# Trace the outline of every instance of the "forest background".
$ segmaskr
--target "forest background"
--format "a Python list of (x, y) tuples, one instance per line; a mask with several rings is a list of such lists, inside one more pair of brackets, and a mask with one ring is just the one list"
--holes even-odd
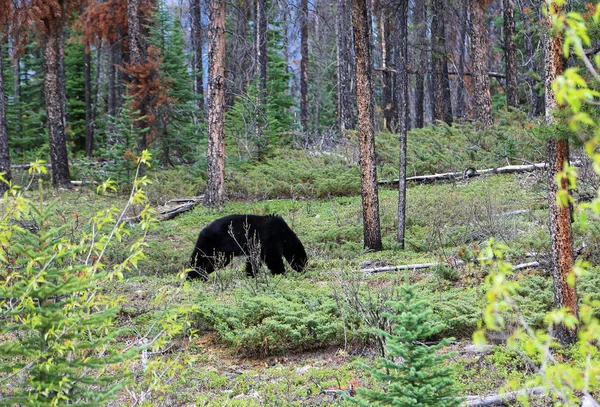
[[(408, 0), (266, 1), (35, 0), (25, 2), (0, 0), (0, 169), (6, 180), (2, 224), (2, 319), (0, 368), (6, 373), (0, 403), (51, 404), (61, 400), (154, 405), (213, 403), (324, 405), (350, 403), (357, 387), (392, 394), (394, 378), (378, 375), (360, 362), (394, 371), (403, 390), (408, 380), (420, 393), (428, 387), (398, 365), (377, 364), (377, 355), (393, 362), (399, 347), (415, 345), (397, 330), (413, 312), (433, 323), (417, 338), (441, 344), (425, 348), (434, 353), (448, 345), (456, 351), (443, 358), (416, 361), (416, 366), (434, 371), (434, 397), (440, 405), (485, 402), (483, 395), (510, 385), (544, 406), (551, 399), (568, 406), (597, 400), (598, 239), (596, 106), (598, 8), (590, 2), (571, 1), (565, 11), (563, 1)], [(199, 229), (218, 216), (237, 212), (281, 213), (307, 246), (312, 265), (304, 274), (262, 275), (249, 281), (234, 267), (214, 274), (206, 285), (183, 283), (180, 278)], [(445, 172), (450, 182), (424, 186), (418, 176)], [(517, 174), (472, 177), (484, 169), (501, 167)], [(494, 347), (468, 348), (472, 336), (494, 342)], [(569, 159), (579, 167), (577, 179)]]

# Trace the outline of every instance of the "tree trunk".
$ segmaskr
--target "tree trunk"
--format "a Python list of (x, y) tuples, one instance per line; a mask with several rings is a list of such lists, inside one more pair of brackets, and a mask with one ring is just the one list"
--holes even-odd
[(356, 71), (358, 120), (360, 147), (361, 192), (363, 212), (364, 234), (364, 244), (366, 248), (377, 251), (382, 249), (379, 213), (378, 190), (375, 162), (373, 81), (372, 76), (373, 67), (371, 38), (370, 34), (371, 23), (367, 0), (353, 0), (353, 15), (354, 45), (356, 61)]
[(456, 116), (462, 118), (466, 117), (466, 112), (465, 91), (464, 93), (465, 84), (463, 75), (465, 71), (465, 57), (467, 44), (468, 22), (468, 8), (464, 1), (461, 4), (460, 32), (459, 57), (458, 72), (456, 98), (457, 96)]
[[(3, 67), (4, 69), (3, 52), (4, 38), (0, 37), (0, 174), (4, 172), (3, 176), (7, 181), (11, 181), (11, 176), (10, 159), (8, 143), (8, 135), (5, 98), (4, 77)], [(3, 194), (8, 189), (8, 185), (0, 181), (0, 194)]]
[(415, 58), (416, 69), (415, 76), (415, 128), (422, 128), (424, 125), (425, 79), (425, 75), (427, 63), (426, 38), (427, 34), (426, 9), (425, 1), (418, 0), (415, 4), (414, 19), (414, 23), (416, 31)]
[[(531, 107), (531, 116), (536, 116), (543, 115), (545, 111), (545, 98), (542, 96), (539, 88), (540, 82), (537, 77), (544, 77), (540, 64), (536, 59), (536, 52), (538, 48), (534, 40), (534, 34), (538, 31), (528, 16), (523, 17), (523, 37), (526, 66), (528, 71), (526, 79), (529, 90), (529, 103)], [(529, 12), (536, 12), (539, 18), (541, 18), (541, 0), (534, 0), (530, 2), (533, 10), (537, 10)], [(522, 8), (520, 13), (524, 14), (524, 9), (528, 7), (520, 2)]]
[(108, 83), (107, 106), (108, 121), (107, 128), (107, 144), (111, 146), (114, 142), (114, 135), (115, 131), (114, 124), (116, 117), (117, 90), (116, 87), (116, 74), (115, 53), (117, 52), (117, 48), (115, 44), (108, 43), (107, 51), (108, 61)]
[(92, 101), (91, 96), (92, 92), (91, 71), (91, 64), (90, 51), (88, 48), (84, 53), (85, 77), (85, 109), (86, 131), (85, 148), (87, 157), (91, 157), (93, 153), (94, 143), (93, 123), (92, 115)]
[(255, 134), (259, 149), (259, 159), (268, 147), (268, 140), (263, 134), (263, 127), (267, 124), (265, 123), (266, 107), (267, 71), (267, 31), (268, 27), (267, 18), (267, 4), (266, 0), (255, 0), (255, 64), (258, 83), (258, 106), (256, 114), (256, 123)]
[(518, 101), (517, 75), (516, 56), (515, 32), (514, 9), (514, 0), (503, 0), (504, 28), (504, 49), (505, 59), (506, 79), (507, 89), (506, 87), (507, 105), (511, 107), (518, 107)]
[(398, 40), (394, 42), (397, 44), (396, 61), (398, 74), (396, 80), (395, 97), (398, 102), (398, 131), (400, 135), (399, 180), (398, 221), (397, 240), (403, 250), (405, 246), (406, 195), (407, 136), (409, 115), (408, 112), (408, 11), (409, 4), (408, 0), (400, 0), (397, 4), (397, 12), (398, 20), (396, 28)]
[(473, 99), (475, 120), (484, 126), (490, 126), (493, 122), (489, 78), (488, 74), (489, 68), (489, 50), (487, 40), (487, 35), (485, 25), (485, 4), (486, 0), (471, 0), (471, 38), (472, 50), (471, 54), (474, 95)]
[(308, 37), (308, 0), (301, 0), (300, 9), (300, 22), (301, 26), (300, 30), (301, 36), (301, 53), (300, 76), (300, 120), (301, 126), (306, 138), (308, 139), (308, 68), (309, 60)]
[(200, 111), (203, 111), (204, 107), (203, 73), (202, 51), (203, 49), (202, 32), (202, 25), (201, 0), (190, 0), (191, 38), (192, 50), (192, 66), (194, 77), (194, 92), (197, 98), (197, 106)]
[(208, 176), (204, 203), (209, 206), (220, 206), (224, 197), (224, 177), (225, 163), (224, 130), (225, 90), (225, 17), (226, 8), (225, 0), (209, 0), (209, 35), (208, 52), (209, 78), (208, 89), (209, 93), (208, 106), (208, 141), (207, 168)]
[[(45, 74), (44, 87), (44, 91), (48, 118), (49, 138), (51, 160), (52, 166), (52, 179), (53, 185), (57, 187), (70, 188), (71, 186), (68, 159), (67, 146), (62, 105), (60, 75), (60, 32), (62, 28), (63, 27), (50, 29), (45, 39), (44, 50), (44, 70)], [(53, 26), (55, 23), (50, 22)]]
[(350, 130), (354, 128), (353, 102), (352, 91), (352, 74), (351, 47), (352, 43), (351, 22), (351, 7), (348, 0), (337, 0), (337, 14), (336, 18), (337, 42), (337, 93), (338, 115), (338, 127), (341, 137), (346, 130)]
[(139, 10), (140, 4), (140, 0), (127, 0), (128, 29), (129, 45), (129, 64), (140, 64), (142, 61), (140, 31)]
[(396, 121), (394, 114), (392, 95), (392, 74), (389, 69), (391, 64), (391, 55), (390, 18), (391, 12), (386, 5), (378, 1), (376, 4), (376, 13), (378, 30), (379, 44), (379, 50), (381, 57), (381, 108), (383, 113), (384, 127), (388, 132), (392, 132)]
[(445, 33), (445, 0), (434, 0), (432, 11), (433, 16), (432, 21), (432, 43), (433, 89), (434, 96), (433, 105), (433, 120), (442, 120), (448, 124), (452, 124), (452, 111), (447, 62), (447, 55)]
[(15, 110), (16, 122), (16, 131), (18, 135), (22, 134), (22, 118), (21, 95), (21, 79), (20, 58), (16, 57), (15, 56), (13, 65), (14, 87), (13, 92)]
[[(563, 205), (557, 201), (557, 194), (559, 190), (568, 191), (568, 181), (566, 177), (560, 178), (560, 185), (557, 184), (557, 176), (562, 172), (564, 164), (568, 162), (569, 147), (567, 139), (560, 139), (550, 138), (547, 143), (548, 179), (548, 200), (550, 216), (551, 254), (554, 286), (554, 308), (562, 308), (567, 307), (573, 315), (577, 315), (577, 297), (575, 287), (567, 284), (567, 276), (572, 273), (573, 263), (573, 243), (571, 227), (571, 215), (569, 206)], [(557, 123), (555, 116), (560, 109), (557, 103), (552, 87), (553, 82), (564, 70), (566, 63), (563, 57), (563, 37), (547, 35), (545, 39), (545, 59), (546, 67), (545, 82), (546, 124), (551, 126)], [(557, 327), (556, 335), (561, 344), (566, 345), (574, 343), (577, 339), (577, 328), (568, 329), (562, 324)], [(560, 7), (553, 5), (558, 12)]]

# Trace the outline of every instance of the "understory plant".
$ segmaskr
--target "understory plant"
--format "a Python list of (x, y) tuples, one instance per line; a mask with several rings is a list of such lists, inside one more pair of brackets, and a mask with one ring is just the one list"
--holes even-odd
[[(48, 406), (63, 405), (99, 406), (108, 403), (128, 382), (127, 368), (122, 368), (144, 348), (118, 340), (124, 332), (115, 326), (120, 300), (103, 291), (104, 282), (114, 279), (122, 279), (124, 271), (134, 268), (143, 257), (144, 239), (152, 220), (151, 209), (146, 203), (144, 188), (148, 183), (146, 178), (136, 176), (128, 204), (123, 211), (112, 208), (97, 213), (86, 227), (79, 231), (79, 214), (75, 213), (72, 219), (57, 214), (54, 204), (45, 202), (44, 190), (40, 180), (38, 201), (24, 197), (16, 186), (9, 184), (0, 213), (0, 405)], [(107, 265), (105, 251), (130, 232), (122, 219), (129, 205), (142, 205), (140, 226), (143, 230), (142, 236), (131, 244), (125, 260), (117, 264)], [(151, 157), (144, 151), (138, 161), (137, 172)], [(99, 192), (114, 189), (114, 183), (109, 180), (99, 187)]]
[(385, 385), (384, 391), (359, 388), (357, 396), (349, 399), (354, 403), (363, 406), (386, 406), (407, 407), (411, 406), (436, 407), (458, 407), (462, 400), (458, 397), (453, 374), (453, 368), (444, 365), (451, 354), (440, 352), (454, 339), (446, 338), (434, 345), (428, 345), (424, 342), (439, 333), (442, 327), (431, 322), (433, 313), (424, 300), (418, 300), (413, 288), (409, 284), (402, 286), (401, 300), (388, 302), (393, 312), (384, 313), (391, 326), (391, 331), (377, 330), (377, 334), (386, 339), (386, 358), (380, 358), (374, 367), (364, 366), (378, 382)]

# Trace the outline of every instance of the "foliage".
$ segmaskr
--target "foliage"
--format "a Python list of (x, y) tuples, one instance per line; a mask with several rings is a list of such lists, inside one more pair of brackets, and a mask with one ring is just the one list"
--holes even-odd
[[(0, 406), (17, 404), (31, 406), (64, 404), (83, 405), (103, 405), (115, 397), (117, 391), (127, 384), (127, 371), (116, 373), (113, 369), (115, 365), (133, 359), (141, 348), (116, 346), (116, 339), (122, 332), (114, 327), (120, 300), (102, 292), (101, 288), (106, 281), (123, 277), (123, 271), (135, 268), (143, 256), (143, 237), (131, 244), (128, 257), (121, 263), (108, 267), (104, 262), (105, 251), (118, 240), (130, 232), (120, 220), (124, 213), (113, 208), (100, 212), (93, 218), (89, 230), (77, 232), (79, 213), (72, 218), (56, 217), (53, 205), (45, 204), (42, 186), (40, 181), (39, 204), (25, 198), (13, 187), (5, 196), (4, 211), (0, 220), (0, 260), (4, 265), (0, 272), (0, 369), (5, 374), (0, 381), (5, 390), (0, 399)], [(144, 187), (147, 183), (145, 179), (136, 177), (129, 204), (139, 204), (145, 201)], [(147, 205), (142, 214), (142, 226), (146, 232), (150, 224), (150, 210)], [(110, 181), (100, 187), (104, 192), (114, 188)], [(140, 159), (139, 164), (147, 163), (149, 157), (145, 152)]]
[[(430, 321), (432, 312), (423, 300), (417, 300), (414, 290), (410, 285), (403, 285), (402, 290), (402, 297), (400, 301), (389, 303), (394, 311), (385, 315), (391, 323), (391, 332), (380, 330), (376, 331), (386, 340), (387, 357), (379, 360), (375, 368), (366, 367), (379, 382), (386, 383), (387, 391), (382, 392), (359, 388), (357, 397), (350, 399), (361, 406), (411, 406), (446, 407), (459, 406), (462, 400), (457, 397), (452, 368), (444, 365), (450, 354), (441, 355), (437, 353), (453, 340), (448, 338), (435, 345), (429, 346), (421, 343), (439, 332), (441, 328)], [(401, 358), (398, 363), (395, 358)]]
[[(85, 111), (85, 78), (84, 74), (85, 70), (84, 57), (85, 48), (83, 44), (78, 43), (74, 35), (66, 41), (64, 58), (66, 97), (67, 119), (68, 126), (66, 130), (69, 141), (72, 145), (73, 151), (85, 151), (85, 138), (86, 134)], [(90, 69), (91, 73), (95, 70)]]
[(241, 292), (236, 292), (236, 303), (204, 302), (200, 308), (199, 319), (218, 332), (223, 341), (238, 349), (251, 354), (277, 354), (293, 350), (303, 350), (321, 347), (339, 341), (342, 325), (335, 302), (331, 296), (325, 293), (300, 287), (284, 289), (282, 288), (258, 295)]

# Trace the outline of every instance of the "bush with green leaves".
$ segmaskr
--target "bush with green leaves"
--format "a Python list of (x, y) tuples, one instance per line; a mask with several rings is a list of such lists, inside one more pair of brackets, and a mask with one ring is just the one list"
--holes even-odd
[(229, 303), (206, 301), (200, 305), (199, 319), (218, 332), (222, 340), (229, 345), (250, 354), (278, 354), (286, 351), (311, 349), (342, 342), (343, 338), (343, 327), (336, 303), (332, 296), (319, 290), (304, 288), (280, 288), (258, 295), (241, 291), (234, 293), (237, 300), (234, 304)]
[(458, 396), (451, 366), (444, 366), (450, 355), (439, 352), (454, 339), (445, 338), (437, 344), (429, 346), (423, 343), (440, 332), (441, 327), (431, 322), (432, 311), (424, 300), (418, 300), (413, 288), (409, 285), (403, 285), (401, 300), (389, 303), (393, 311), (385, 314), (391, 326), (391, 331), (377, 330), (377, 334), (384, 338), (386, 343), (386, 357), (379, 360), (374, 367), (364, 366), (378, 382), (385, 384), (385, 391), (381, 391), (359, 388), (357, 397), (348, 399), (361, 406), (384, 406), (407, 407), (419, 406), (428, 407), (459, 407), (462, 401)]
[[(44, 192), (40, 181), (38, 202), (27, 199), (13, 185), (6, 195), (0, 214), (0, 358), (0, 405), (103, 405), (116, 396), (116, 392), (127, 384), (127, 371), (115, 368), (116, 364), (123, 363), (135, 357), (142, 348), (127, 346), (116, 341), (122, 331), (115, 327), (120, 300), (102, 292), (102, 285), (111, 279), (122, 278), (123, 272), (135, 267), (143, 257), (143, 242), (145, 234), (131, 245), (127, 258), (121, 263), (108, 266), (104, 263), (106, 250), (124, 235), (129, 233), (121, 218), (125, 212), (112, 208), (98, 213), (85, 231), (77, 230), (78, 214), (72, 220), (56, 214), (53, 205), (44, 201)], [(129, 204), (145, 203), (145, 178), (136, 178)], [(149, 206), (142, 213), (142, 228), (147, 231), (151, 220)], [(107, 182), (98, 188), (104, 191), (114, 188), (113, 183)], [(147, 162), (149, 156), (143, 152), (138, 165)]]

